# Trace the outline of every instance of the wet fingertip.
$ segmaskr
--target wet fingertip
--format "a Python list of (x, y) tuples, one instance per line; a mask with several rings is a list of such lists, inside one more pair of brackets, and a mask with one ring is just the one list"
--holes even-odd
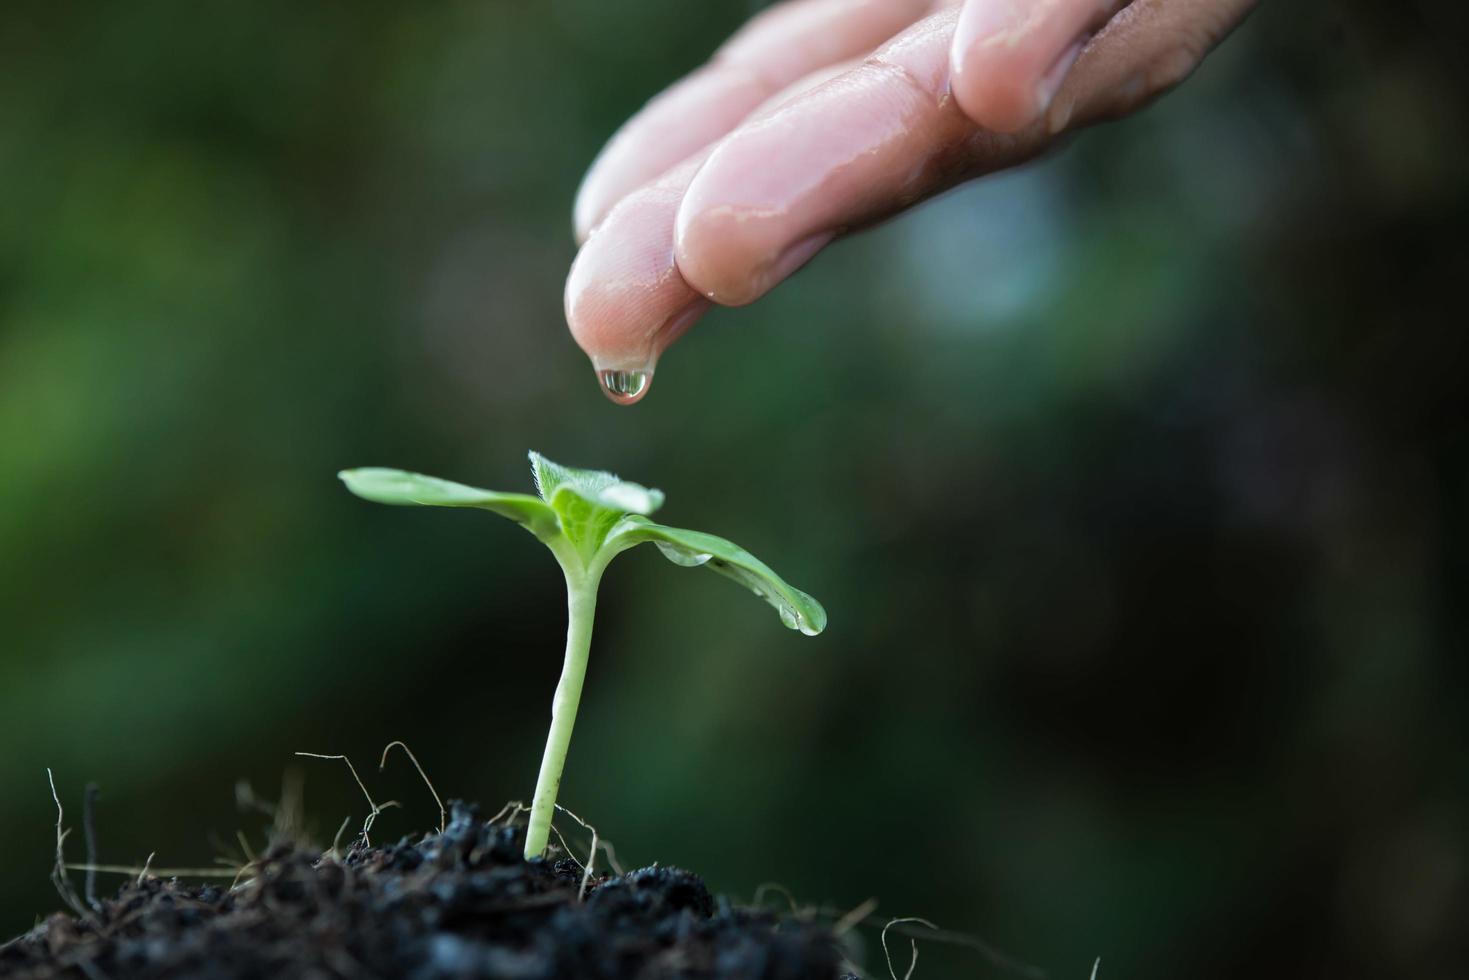
[(1033, 72), (1023, 71), (1008, 58), (997, 59), (971, 47), (960, 48), (956, 43), (950, 54), (949, 93), (962, 111), (972, 122), (992, 132), (1014, 133), (1031, 124), (1041, 112), (1037, 104), (1037, 90)]
[(651, 342), (651, 350), (644, 355), (635, 357), (590, 357), (602, 393), (617, 405), (636, 404), (646, 396), (661, 356), (673, 342), (685, 333), (706, 312), (710, 305), (707, 301), (697, 299), (674, 314), (654, 332)]
[(955, 78), (951, 83), (951, 93), (960, 108), (971, 121), (992, 132), (1007, 134), (1017, 133), (1032, 124), (1041, 112), (1035, 89), (1005, 81), (961, 82)]
[(723, 204), (711, 207), (701, 207), (692, 191), (680, 209), (675, 231), (675, 260), (682, 278), (703, 298), (723, 306), (738, 307), (754, 302), (811, 257), (826, 242), (813, 240), (816, 236), (801, 236), (795, 244), (783, 242), (781, 221), (765, 212), (769, 209)]

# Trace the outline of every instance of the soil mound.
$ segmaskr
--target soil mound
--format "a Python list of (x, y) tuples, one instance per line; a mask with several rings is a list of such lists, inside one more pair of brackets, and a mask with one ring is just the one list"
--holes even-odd
[(213, 980), (513, 978), (525, 980), (838, 980), (843, 956), (831, 930), (764, 910), (738, 907), (711, 895), (700, 878), (678, 868), (654, 866), (616, 875), (594, 875), (580, 896), (584, 871), (574, 860), (523, 860), (523, 829), (486, 823), (472, 806), (456, 804), (445, 832), (381, 847), (355, 846), (339, 861), (280, 844), (261, 859), (256, 877), (234, 888), (149, 878), (127, 883), (93, 915), (81, 918), (60, 913), (0, 948), (0, 977), (35, 979), (209, 978)]

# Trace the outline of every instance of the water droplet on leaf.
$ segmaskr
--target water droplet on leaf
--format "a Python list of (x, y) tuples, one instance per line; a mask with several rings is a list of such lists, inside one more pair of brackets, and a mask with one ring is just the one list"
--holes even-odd
[(604, 488), (598, 496), (604, 504), (621, 510), (644, 515), (650, 514), (661, 506), (663, 498), (661, 492), (628, 482), (619, 482)]
[(800, 628), (801, 619), (798, 613), (788, 606), (782, 605), (777, 608), (781, 621), (787, 628), (795, 630)]
[(655, 544), (666, 558), (675, 564), (686, 567), (695, 567), (705, 564), (712, 558), (711, 554), (695, 551), (666, 543), (658, 540)]

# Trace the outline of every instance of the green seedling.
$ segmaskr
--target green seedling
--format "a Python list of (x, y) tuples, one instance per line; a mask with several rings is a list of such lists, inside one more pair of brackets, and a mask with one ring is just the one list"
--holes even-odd
[(814, 636), (826, 627), (826, 612), (814, 598), (788, 585), (765, 564), (734, 543), (711, 534), (666, 526), (648, 519), (663, 504), (663, 492), (619, 479), (610, 473), (561, 466), (532, 451), (530, 458), (538, 496), (490, 491), (395, 469), (367, 468), (344, 471), (338, 474), (352, 493), (369, 501), (397, 505), (468, 507), (491, 511), (521, 524), (551, 550), (565, 575), (569, 614), (564, 666), (552, 705), (552, 719), (533, 800), (524, 850), (528, 859), (544, 853), (586, 671), (599, 583), (608, 563), (621, 552), (650, 541), (673, 563), (687, 567), (704, 567), (735, 580), (775, 607), (784, 626)]

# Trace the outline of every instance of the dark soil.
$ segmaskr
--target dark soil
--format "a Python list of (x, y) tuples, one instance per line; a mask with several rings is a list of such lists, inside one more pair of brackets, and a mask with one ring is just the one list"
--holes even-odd
[(9, 978), (221, 978), (227, 980), (285, 980), (289, 978), (516, 978), (520, 980), (705, 980), (838, 980), (843, 960), (838, 941), (828, 928), (713, 898), (697, 876), (675, 868), (649, 867), (619, 875), (597, 875), (581, 899), (582, 868), (572, 859), (524, 861), (522, 829), (483, 822), (474, 808), (456, 803), (446, 832), (382, 847), (355, 846), (339, 861), (279, 844), (261, 859), (258, 876), (234, 888), (149, 878), (133, 880), (86, 918), (60, 913), (0, 948), (0, 975)]

